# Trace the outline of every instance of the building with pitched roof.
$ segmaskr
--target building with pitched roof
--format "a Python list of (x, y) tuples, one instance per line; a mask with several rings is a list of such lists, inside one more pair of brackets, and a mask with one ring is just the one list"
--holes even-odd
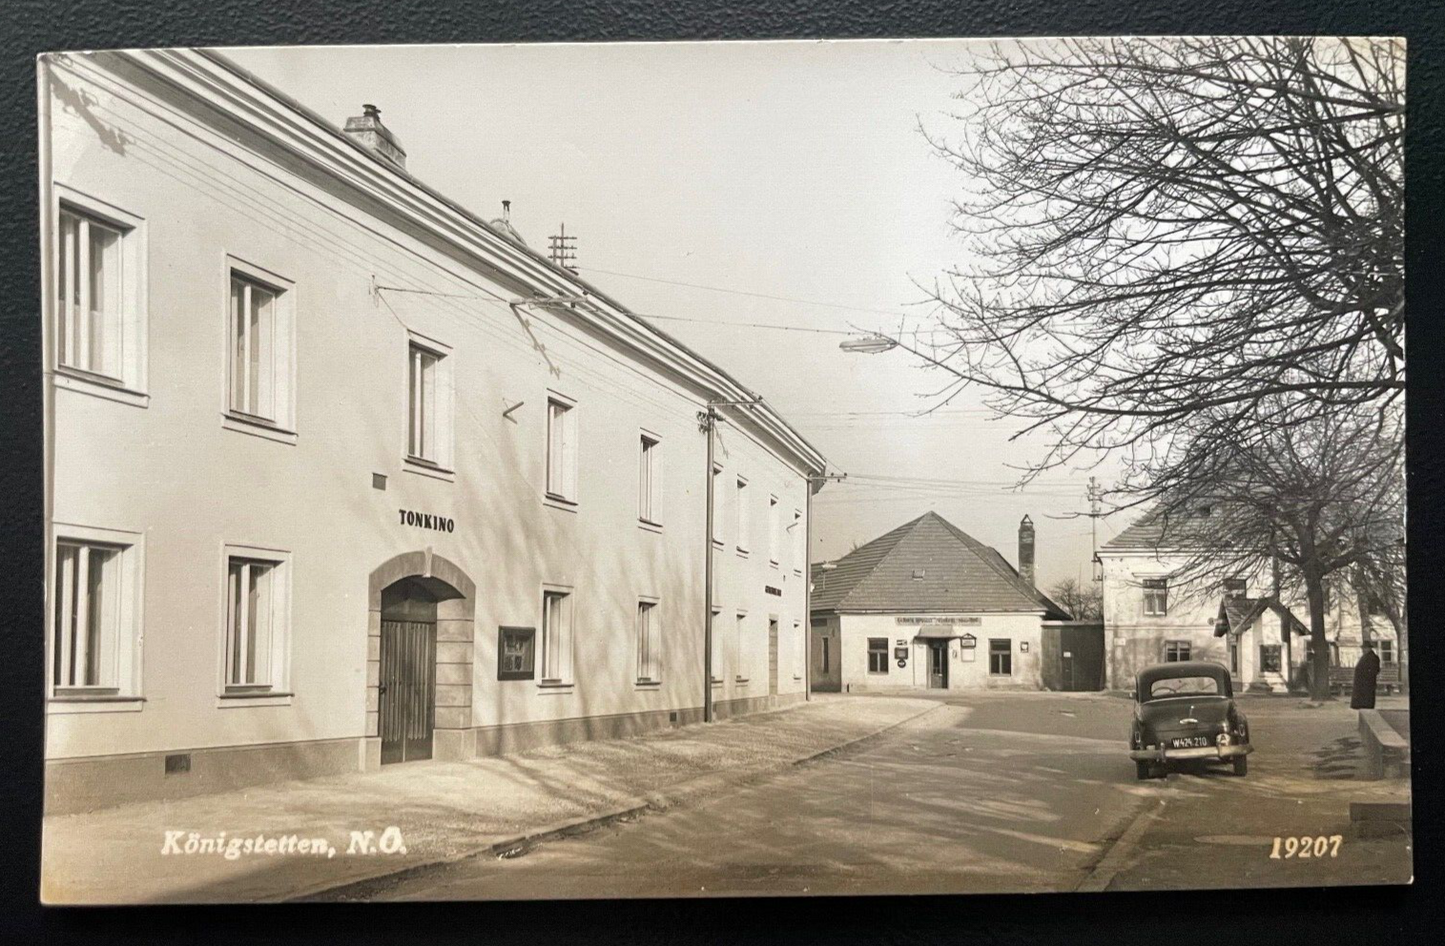
[(1043, 640), (1045, 622), (1067, 621), (1070, 616), (1033, 585), (1033, 525), (1026, 517), (1020, 528), (1020, 562), (1017, 570), (995, 549), (979, 541), (931, 511), (879, 537), (835, 561), (814, 566), (810, 612), (813, 689), (822, 691), (891, 689), (1040, 688), (1044, 686)]
[[(1268, 587), (1252, 587), (1248, 576), (1206, 580), (1180, 575), (1185, 564), (1200, 548), (1190, 523), (1217, 513), (1209, 506), (1200, 506), (1191, 513), (1168, 515), (1152, 509), (1098, 549), (1110, 688), (1128, 689), (1140, 668), (1156, 663), (1189, 660), (1209, 660), (1228, 666), (1239, 690), (1283, 691), (1302, 686), (1310, 651), (1307, 604), (1282, 593), (1271, 579)], [(1352, 667), (1367, 640), (1374, 643), (1383, 662), (1392, 664), (1399, 658), (1393, 630), (1385, 616), (1375, 614), (1370, 601), (1342, 577), (1327, 583), (1325, 624), (1332, 665)]]

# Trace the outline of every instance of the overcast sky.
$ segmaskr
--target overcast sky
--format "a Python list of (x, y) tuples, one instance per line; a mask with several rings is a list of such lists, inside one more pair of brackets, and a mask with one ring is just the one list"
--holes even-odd
[[(532, 247), (543, 250), (562, 222), (576, 237), (577, 264), (582, 275), (637, 313), (705, 320), (656, 323), (760, 393), (841, 472), (967, 483), (965, 487), (829, 485), (815, 499), (815, 560), (837, 556), (931, 509), (1016, 562), (1017, 523), (1026, 512), (1036, 522), (1040, 586), (1089, 574), (1089, 521), (1051, 518), (1084, 510), (1088, 471), (1055, 474), (1021, 492), (1009, 488), (1023, 465), (1043, 452), (1042, 437), (1009, 442), (1016, 423), (989, 419), (977, 394), (965, 394), (940, 415), (911, 419), (948, 380), (919, 369), (904, 353), (865, 355), (840, 352), (841, 336), (716, 325), (758, 321), (812, 329), (896, 328), (905, 315), (913, 325), (927, 317), (917, 285), (966, 260), (947, 226), (950, 197), (960, 189), (959, 172), (931, 153), (917, 126), (948, 130), (952, 96), (964, 83), (946, 70), (967, 65), (972, 43), (958, 41), (825, 42), (229, 49), (227, 54), (338, 125), (372, 102), (407, 150), (409, 171), (487, 219), (499, 215), (503, 198), (512, 201), (512, 222)], [(1125, 523), (1100, 523), (1101, 544)]]

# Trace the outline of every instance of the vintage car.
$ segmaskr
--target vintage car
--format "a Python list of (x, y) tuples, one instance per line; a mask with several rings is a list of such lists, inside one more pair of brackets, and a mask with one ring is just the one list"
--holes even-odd
[(1137, 673), (1134, 714), (1129, 754), (1136, 762), (1137, 776), (1140, 780), (1163, 775), (1169, 763), (1187, 760), (1230, 761), (1237, 776), (1247, 774), (1247, 755), (1252, 751), (1248, 723), (1234, 702), (1230, 674), (1224, 666), (1202, 660), (1153, 665)]

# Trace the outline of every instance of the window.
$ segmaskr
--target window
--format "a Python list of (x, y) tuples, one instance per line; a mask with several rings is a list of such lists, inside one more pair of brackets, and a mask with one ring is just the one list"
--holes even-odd
[(1375, 648), (1382, 664), (1395, 664), (1394, 642), (1390, 640), (1375, 640)]
[(821, 669), (822, 673), (826, 674), (830, 672), (830, 639), (827, 635), (820, 638), (821, 647), (820, 651)]
[(228, 408), (231, 414), (250, 420), (285, 427), (291, 423), (291, 368), (292, 336), (289, 314), (289, 301), (280, 287), (260, 280), (233, 262), (230, 278), (228, 385)]
[(749, 550), (749, 521), (747, 511), (747, 480), (740, 477), (736, 480), (736, 495), (737, 533), (736, 546), (738, 551), (745, 553)]
[(806, 666), (806, 655), (807, 643), (806, 636), (802, 633), (802, 622), (794, 620), (792, 624), (793, 636), (798, 643), (798, 661), (793, 676), (793, 680), (802, 680), (802, 675), (800, 670)]
[(279, 687), (283, 680), (287, 616), (289, 612), (283, 561), (227, 554), (227, 584), (225, 686), (227, 692), (269, 691)]
[(57, 352), (60, 365), (122, 381), (121, 359), (123, 348), (123, 266), (121, 249), (125, 230), (62, 205), (59, 216), (59, 254), (57, 262)]
[(574, 403), (556, 396), (548, 398), (546, 494), (549, 498), (575, 504), (577, 497), (577, 447), (576, 412)]
[(989, 639), (989, 671), (991, 675), (1012, 675), (1012, 639)]
[(660, 511), (658, 507), (660, 464), (660, 441), (657, 437), (644, 433), (640, 435), (638, 516), (642, 522), (654, 524), (659, 523)]
[(723, 470), (720, 465), (715, 465), (713, 470), (712, 485), (712, 541), (718, 545), (723, 545), (722, 520), (722, 509), (721, 478)]
[(1167, 614), (1168, 602), (1168, 583), (1167, 578), (1145, 578), (1143, 582), (1143, 606), (1145, 615), (1162, 616)]
[(62, 542), (57, 545), (55, 591), (53, 685), (57, 691), (87, 691), (98, 695), (120, 693), (122, 672), (120, 654), (125, 623), (122, 612), (120, 564), (123, 548), (103, 545)]
[(453, 458), (453, 389), (451, 349), (447, 346), (414, 333), (409, 333), (407, 378), (408, 398), (406, 469), (449, 480)]
[(637, 666), (637, 682), (656, 682), (660, 680), (659, 637), (657, 602), (653, 600), (643, 600), (638, 602), (636, 634)]
[(1239, 666), (1239, 642), (1237, 638), (1231, 637), (1229, 641), (1229, 668), (1232, 673), (1237, 675), (1240, 671)]
[(888, 673), (888, 638), (868, 638), (868, 673)]
[(1247, 593), (1247, 583), (1246, 579), (1239, 577), (1225, 578), (1223, 584), (1224, 593), (1226, 597), (1244, 597)]
[(740, 683), (746, 682), (748, 678), (743, 674), (743, 646), (746, 617), (746, 612), (738, 612), (736, 618), (733, 652), (736, 663), (736, 671), (735, 680)]
[(807, 565), (806, 531), (803, 522), (803, 516), (801, 511), (795, 509), (792, 518), (792, 523), (789, 527), (791, 532), (794, 550), (793, 570), (798, 574), (802, 574), (803, 570)]
[(1171, 640), (1165, 642), (1165, 651), (1164, 658), (1165, 662), (1182, 662), (1191, 660), (1192, 646), (1190, 641), (1182, 640)]
[(718, 625), (718, 618), (721, 613), (721, 608), (714, 608), (711, 613), (710, 622), (710, 643), (711, 683), (720, 684), (723, 678), (722, 645)]
[(545, 684), (565, 684), (571, 681), (571, 656), (572, 638), (571, 634), (572, 612), (571, 594), (560, 590), (546, 590), (543, 595), (542, 634), (542, 673), (541, 682)]
[(499, 628), (498, 659), (498, 680), (529, 680), (534, 678), (535, 644), (536, 633), (533, 627), (510, 627), (504, 626)]
[(769, 496), (767, 525), (768, 531), (769, 557), (770, 564), (777, 565), (780, 560), (780, 552), (781, 536), (779, 531), (780, 527), (779, 508), (777, 496)]
[(1259, 670), (1263, 673), (1280, 673), (1282, 668), (1282, 650), (1281, 645), (1260, 645), (1260, 661)]

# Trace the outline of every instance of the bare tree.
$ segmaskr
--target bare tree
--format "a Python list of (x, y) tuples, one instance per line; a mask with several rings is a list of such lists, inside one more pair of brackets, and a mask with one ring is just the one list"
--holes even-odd
[(1129, 446), (1151, 452), (1197, 412), (1209, 410), (1219, 433), (1233, 439), (1346, 405), (1396, 399), (1404, 390), (1403, 195), (1404, 43), (1398, 39), (1210, 38), (1029, 41), (995, 46), (991, 55), (963, 74), (961, 138), (924, 127), (931, 146), (962, 170), (966, 184), (952, 220), (974, 260), (925, 288), (940, 310), (941, 329), (896, 338), (902, 346), (951, 376), (940, 403), (970, 384), (988, 388), (995, 409), (1056, 433), (1056, 441), (1038, 467), (1064, 462), (1081, 450)]
[(1048, 591), (1049, 597), (1058, 604), (1078, 621), (1101, 621), (1103, 617), (1101, 589), (1097, 583), (1092, 581), (1083, 583), (1073, 578), (1065, 578), (1055, 583)]
[[(1342, 408), (1234, 445), (1222, 444), (1209, 437), (1196, 437), (1182, 459), (1154, 472), (1145, 501), (1155, 504), (1149, 514), (1163, 521), (1159, 546), (1182, 556), (1175, 575), (1199, 588), (1218, 587), (1224, 578), (1243, 577), (1302, 591), (1308, 605), (1313, 657), (1310, 668), (1311, 696), (1320, 700), (1328, 697), (1329, 648), (1326, 633), (1326, 581), (1340, 572), (1353, 578), (1363, 569), (1403, 588), (1403, 473), (1398, 412)], [(1207, 412), (1192, 423), (1209, 425)]]

